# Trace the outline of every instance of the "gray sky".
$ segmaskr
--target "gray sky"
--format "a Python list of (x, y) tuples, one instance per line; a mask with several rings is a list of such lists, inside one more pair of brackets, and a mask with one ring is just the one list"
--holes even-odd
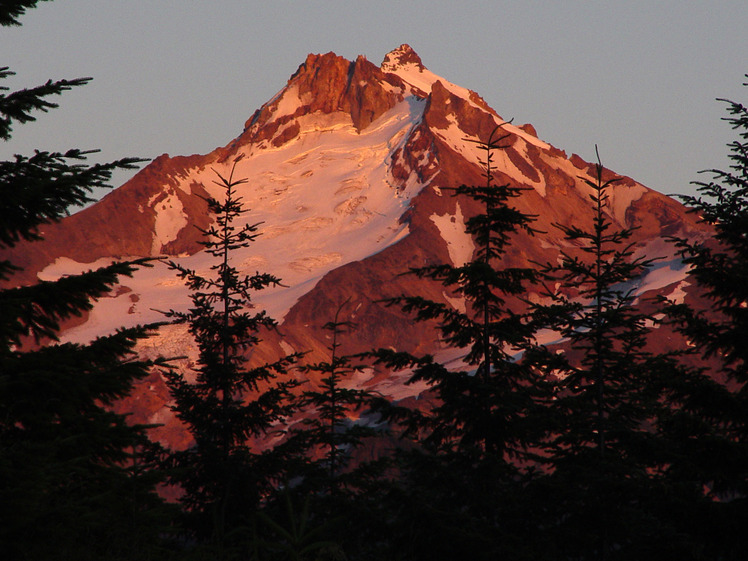
[[(38, 149), (101, 148), (101, 161), (128, 156), (205, 154), (237, 137), (250, 115), (280, 89), (309, 53), (333, 52), (352, 60), (360, 53), (376, 64), (401, 42), (410, 44), (432, 72), (478, 93), (505, 119), (514, 118), (515, 124), (533, 123), (540, 138), (567, 152), (593, 161), (597, 143), (604, 165), (664, 193), (694, 192), (690, 185), (700, 169), (727, 166), (725, 143), (734, 139), (717, 96), (748, 103), (748, 88), (741, 86), (748, 70), (748, 0), (515, 1), (422, 0), (400, 1), (326, 1), (60, 0), (42, 4), (25, 15), (20, 28), (0, 28), (0, 66), (10, 66), (18, 75), (4, 83), (12, 88), (29, 87), (50, 79), (94, 76), (93, 83), (60, 96), (61, 107), (28, 125), (16, 125), (13, 140), (0, 145), (0, 158)], [(117, 175), (117, 186), (132, 174)]]

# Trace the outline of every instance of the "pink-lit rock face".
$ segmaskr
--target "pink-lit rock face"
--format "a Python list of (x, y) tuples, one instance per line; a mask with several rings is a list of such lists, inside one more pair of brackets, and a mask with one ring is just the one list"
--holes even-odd
[[(322, 327), (347, 300), (343, 319), (359, 326), (343, 340), (342, 352), (359, 352), (382, 346), (460, 359), (438, 340), (434, 325), (416, 324), (397, 308), (384, 306), (382, 298), (415, 293), (457, 308), (465, 303), (439, 286), (402, 274), (411, 267), (469, 259), (473, 246), (463, 222), (480, 211), (472, 201), (450, 196), (449, 187), (484, 183), (476, 141), (485, 140), (503, 119), (476, 94), (430, 72), (412, 49), (405, 44), (387, 55), (379, 68), (361, 56), (352, 62), (333, 54), (309, 55), (280, 92), (252, 115), (237, 138), (208, 154), (183, 157), (161, 156), (95, 205), (43, 230), (45, 241), (20, 245), (2, 254), (24, 268), (12, 281), (27, 283), (73, 273), (113, 259), (165, 255), (206, 273), (211, 263), (200, 247), (200, 230), (210, 225), (205, 196), (222, 197), (214, 182), (216, 173), (226, 174), (240, 155), (235, 176), (247, 179), (239, 192), (249, 210), (246, 222), (261, 223), (261, 235), (251, 247), (232, 256), (241, 273), (270, 272), (282, 278), (286, 287), (255, 295), (255, 302), (281, 324), (253, 354), (252, 360), (268, 360), (291, 351), (306, 351), (309, 361), (325, 358), (329, 342)], [(493, 154), (495, 180), (524, 189), (515, 206), (536, 217), (537, 236), (516, 235), (503, 261), (508, 267), (556, 261), (560, 249), (573, 252), (554, 224), (591, 225), (592, 210), (585, 178), (589, 179), (594, 166), (543, 142), (531, 125), (503, 125), (505, 148)], [(665, 236), (705, 237), (709, 235), (679, 203), (624, 177), (610, 190), (610, 216), (619, 226), (634, 227), (637, 251), (673, 262), (642, 280), (642, 290), (691, 298), (672, 248), (662, 241)], [(158, 310), (188, 306), (187, 291), (165, 266), (158, 264), (125, 281), (127, 288), (99, 301), (90, 314), (64, 327), (63, 340), (84, 341), (122, 326), (161, 320)], [(169, 395), (158, 373), (153, 373), (118, 410), (133, 412), (132, 421), (162, 424), (153, 436), (176, 447), (189, 446), (189, 439), (168, 409)], [(143, 355), (187, 356), (178, 365), (189, 370), (196, 356), (185, 330), (167, 326), (141, 348)], [(404, 385), (404, 375), (367, 371), (350, 382), (404, 401), (413, 401), (423, 387)], [(676, 344), (670, 333), (655, 338), (659, 346)]]

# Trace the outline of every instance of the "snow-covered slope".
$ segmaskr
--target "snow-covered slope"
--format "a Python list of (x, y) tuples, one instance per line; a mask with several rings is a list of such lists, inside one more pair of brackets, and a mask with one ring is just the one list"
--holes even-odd
[[(393, 151), (399, 148), (419, 116), (408, 102), (400, 102), (364, 131), (358, 133), (344, 115), (310, 115), (299, 118), (300, 131), (295, 138), (279, 147), (256, 148), (244, 147), (236, 154), (241, 157), (234, 172), (235, 177), (250, 179), (237, 190), (249, 212), (237, 223), (263, 223), (260, 236), (253, 245), (232, 255), (235, 264), (242, 272), (269, 271), (282, 278), (286, 286), (258, 294), (257, 303), (280, 321), (301, 295), (311, 289), (319, 278), (331, 269), (349, 262), (363, 259), (387, 247), (408, 234), (408, 225), (399, 221), (411, 199), (423, 186), (415, 177), (400, 183), (393, 178), (387, 165)], [(151, 269), (145, 269), (126, 282), (129, 292), (103, 300), (95, 307), (88, 322), (65, 333), (66, 340), (86, 340), (125, 324), (146, 323), (163, 319), (156, 309), (183, 308), (187, 301), (185, 289), (163, 263)], [(191, 227), (177, 196), (171, 195), (160, 202), (153, 231), (152, 254), (177, 237), (179, 230)], [(228, 177), (234, 160), (218, 161), (184, 172), (179, 185), (201, 183), (210, 195), (220, 199), (223, 195), (215, 182), (217, 173)], [(92, 267), (61, 257), (40, 272), (39, 277), (48, 280)], [(180, 256), (180, 262), (187, 267), (207, 273), (212, 263), (207, 253)], [(103, 257), (97, 265), (108, 261)]]
[[(362, 57), (350, 62), (333, 54), (309, 55), (283, 88), (248, 119), (238, 137), (207, 155), (159, 157), (132, 179), (95, 205), (43, 231), (45, 242), (17, 247), (10, 259), (25, 267), (20, 282), (57, 278), (118, 259), (162, 255), (205, 273), (213, 263), (199, 245), (200, 229), (211, 223), (204, 196), (222, 197), (215, 174), (227, 175), (236, 162), (235, 177), (245, 179), (238, 191), (249, 211), (242, 220), (260, 224), (261, 236), (248, 248), (231, 256), (241, 273), (269, 272), (283, 279), (284, 286), (256, 294), (254, 303), (282, 323), (271, 353), (298, 350), (319, 358), (328, 343), (322, 326), (342, 302), (349, 301), (348, 317), (360, 327), (346, 339), (344, 350), (361, 350), (384, 345), (412, 351), (435, 352), (457, 362), (460, 354), (442, 347), (432, 326), (415, 324), (403, 312), (382, 305), (380, 299), (405, 293), (423, 295), (462, 309), (466, 303), (438, 287), (401, 274), (410, 267), (443, 262), (462, 264), (471, 258), (475, 244), (465, 232), (465, 221), (479, 210), (472, 201), (450, 197), (449, 187), (483, 182), (477, 141), (485, 140), (502, 123), (502, 149), (494, 154), (496, 179), (525, 189), (516, 203), (521, 210), (537, 216), (535, 237), (516, 237), (504, 258), (509, 266), (557, 260), (559, 249), (571, 250), (554, 224), (590, 224), (592, 216), (587, 183), (593, 166), (540, 140), (532, 126), (508, 124), (476, 94), (430, 72), (406, 44), (388, 54), (379, 68)], [(703, 236), (703, 231), (676, 201), (623, 177), (610, 192), (610, 216), (618, 225), (637, 228), (634, 241), (642, 254), (669, 257), (645, 279), (638, 291), (662, 291), (680, 296), (687, 287), (682, 281), (684, 272), (661, 237), (668, 235)], [(160, 310), (184, 309), (188, 304), (187, 290), (163, 262), (141, 270), (108, 298), (102, 298), (87, 317), (63, 333), (63, 341), (84, 341), (122, 326), (163, 320)], [(141, 352), (194, 356), (184, 327), (165, 327)], [(403, 378), (369, 372), (355, 382), (375, 386), (386, 395), (409, 397), (418, 393), (418, 388), (403, 388)], [(164, 420), (157, 399), (151, 399), (143, 418)], [(142, 391), (164, 396), (155, 379)]]

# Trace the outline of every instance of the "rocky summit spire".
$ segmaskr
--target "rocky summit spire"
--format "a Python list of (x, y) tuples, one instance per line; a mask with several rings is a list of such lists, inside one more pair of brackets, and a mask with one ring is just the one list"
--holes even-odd
[(380, 67), (383, 72), (395, 72), (407, 65), (413, 65), (419, 70), (425, 70), (421, 60), (417, 53), (407, 44), (402, 44), (397, 48), (386, 54)]

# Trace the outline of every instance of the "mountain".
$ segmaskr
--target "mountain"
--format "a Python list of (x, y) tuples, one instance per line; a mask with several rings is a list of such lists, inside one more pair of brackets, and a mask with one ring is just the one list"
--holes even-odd
[[(381, 303), (382, 298), (415, 293), (459, 307), (465, 303), (435, 286), (403, 274), (408, 268), (447, 261), (459, 265), (471, 258), (475, 244), (464, 231), (464, 220), (478, 211), (472, 202), (450, 196), (446, 188), (483, 182), (475, 141), (484, 140), (503, 120), (479, 95), (431, 73), (407, 44), (386, 55), (380, 67), (359, 56), (353, 63), (332, 53), (308, 56), (282, 89), (247, 120), (240, 135), (207, 155), (159, 156), (129, 181), (92, 206), (42, 230), (45, 241), (13, 248), (10, 258), (25, 270), (13, 280), (27, 283), (85, 270), (115, 259), (166, 255), (197, 271), (211, 266), (199, 243), (199, 229), (211, 224), (203, 196), (223, 196), (214, 182), (217, 173), (226, 174), (236, 161), (235, 177), (248, 178), (240, 193), (247, 208), (246, 222), (261, 223), (261, 237), (247, 250), (237, 251), (233, 258), (241, 272), (268, 271), (280, 277), (286, 286), (256, 294), (255, 303), (280, 322), (279, 334), (269, 334), (257, 354), (267, 358), (291, 351), (308, 351), (310, 357), (321, 357), (329, 341), (322, 327), (347, 299), (346, 318), (359, 326), (344, 342), (343, 352), (361, 351), (384, 345), (415, 352), (446, 353), (431, 326), (413, 323), (408, 316)], [(535, 262), (553, 262), (568, 244), (554, 224), (591, 224), (592, 208), (584, 178), (590, 178), (594, 166), (541, 140), (532, 126), (506, 124), (507, 148), (495, 153), (497, 180), (526, 189), (516, 203), (521, 210), (537, 216), (535, 227), (543, 232), (533, 237), (516, 236), (505, 258), (508, 267)], [(662, 258), (643, 280), (637, 291), (686, 297), (685, 270), (664, 238), (671, 235), (705, 239), (710, 233), (677, 202), (624, 176), (610, 191), (610, 216), (620, 227), (634, 227), (637, 253)], [(161, 263), (127, 280), (112, 297), (101, 299), (90, 314), (67, 324), (62, 340), (83, 341), (123, 326), (162, 320), (161, 310), (187, 308), (187, 288)], [(137, 420), (166, 424), (157, 435), (175, 446), (185, 445), (184, 437), (168, 409), (168, 391), (155, 373), (122, 408), (134, 408)], [(196, 356), (184, 327), (166, 326), (142, 347), (141, 353), (184, 357), (179, 364), (186, 367)], [(368, 372), (353, 381), (400, 400), (416, 397), (423, 388), (403, 385), (403, 375)]]

